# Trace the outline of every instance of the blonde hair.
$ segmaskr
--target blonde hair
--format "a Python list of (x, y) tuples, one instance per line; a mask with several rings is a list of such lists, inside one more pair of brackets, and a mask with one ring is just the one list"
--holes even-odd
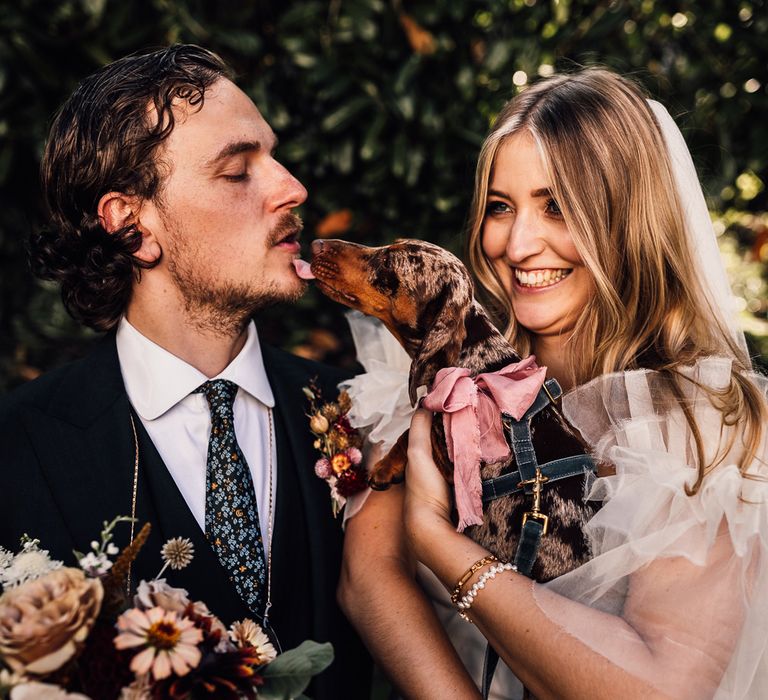
[(758, 390), (742, 373), (751, 369), (751, 362), (709, 306), (697, 276), (675, 182), (663, 137), (644, 94), (631, 82), (603, 68), (588, 68), (572, 74), (557, 75), (532, 85), (505, 106), (483, 144), (478, 163), (468, 229), (468, 260), (477, 280), (479, 295), (500, 328), (521, 355), (531, 352), (532, 335), (515, 321), (508, 295), (481, 246), (487, 193), (497, 151), (513, 135), (526, 129), (534, 138), (549, 176), (552, 190), (575, 244), (592, 277), (594, 293), (579, 315), (568, 341), (571, 379), (579, 384), (606, 373), (644, 367), (668, 374), (671, 390), (685, 410), (699, 449), (700, 474), (691, 491), (697, 490), (709, 465), (704, 464), (700, 437), (689, 408), (684, 405), (676, 368), (706, 356), (724, 356), (734, 359), (730, 389), (714, 398), (727, 422), (743, 421), (745, 452), (741, 465), (744, 470), (757, 451), (766, 409)]

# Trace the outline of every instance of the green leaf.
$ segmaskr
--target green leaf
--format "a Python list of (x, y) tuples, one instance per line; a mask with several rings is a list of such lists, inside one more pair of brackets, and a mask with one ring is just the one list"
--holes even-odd
[(370, 98), (361, 96), (351, 99), (329, 114), (322, 120), (321, 125), (323, 130), (329, 132), (334, 132), (340, 130), (352, 121), (357, 114), (371, 104)]
[(305, 690), (313, 676), (326, 669), (331, 663), (334, 657), (333, 646), (329, 643), (320, 644), (311, 640), (307, 640), (294, 649), (289, 650), (280, 655), (266, 667), (263, 673), (265, 684), (259, 690), (258, 696), (262, 700), (295, 700)]
[(386, 118), (383, 113), (379, 113), (372, 121), (365, 135), (360, 151), (360, 157), (364, 160), (370, 160), (380, 153), (383, 145), (380, 138), (382, 130), (386, 123)]

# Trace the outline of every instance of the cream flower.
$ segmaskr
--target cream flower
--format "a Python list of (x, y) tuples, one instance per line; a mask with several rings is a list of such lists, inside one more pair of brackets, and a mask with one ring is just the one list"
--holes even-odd
[(90, 700), (88, 696), (78, 693), (69, 693), (57, 685), (35, 682), (26, 682), (14, 687), (10, 695), (10, 700)]
[(26, 680), (24, 676), (4, 668), (0, 669), (0, 698), (5, 697), (10, 689)]
[(181, 614), (190, 602), (188, 596), (188, 592), (184, 589), (170, 586), (165, 579), (158, 579), (147, 582), (143, 580), (139, 583), (134, 600), (134, 605), (144, 610), (156, 607), (160, 607), (167, 611)]
[(80, 558), (78, 562), (80, 566), (86, 573), (89, 577), (99, 577), (106, 573), (114, 565), (108, 558), (106, 554), (97, 554), (93, 552), (92, 551)]
[(156, 681), (174, 674), (182, 677), (199, 664), (202, 654), (197, 646), (203, 639), (202, 631), (194, 626), (194, 622), (173, 612), (169, 612), (160, 607), (155, 607), (145, 611), (134, 608), (122, 614), (117, 621), (118, 634), (113, 641), (117, 649), (144, 648), (131, 660), (130, 669), (139, 676), (151, 672)]
[(253, 647), (256, 651), (259, 657), (259, 663), (263, 664), (271, 662), (277, 656), (277, 652), (266, 634), (260, 626), (251, 620), (246, 618), (242, 621), (233, 623), (230, 629), (229, 634), (232, 641), (240, 648), (247, 647)]
[(194, 555), (194, 547), (190, 539), (177, 537), (168, 540), (163, 546), (161, 552), (164, 562), (176, 571), (184, 568), (190, 564)]
[(121, 693), (118, 700), (151, 700), (151, 684), (147, 676), (141, 676), (133, 680), (135, 681), (128, 686), (126, 686), (121, 689)]
[(10, 551), (0, 546), (0, 571), (9, 567), (14, 558), (14, 554)]
[(73, 568), (61, 568), (5, 592), (0, 598), (0, 655), (12, 670), (34, 675), (44, 675), (56, 670), (73, 657), (88, 635), (101, 607), (103, 589), (100, 580), (87, 578), (82, 570)]
[(4, 567), (0, 568), (0, 584), (7, 589), (19, 586), (24, 583), (41, 577), (54, 570), (59, 569), (63, 566), (62, 562), (50, 558), (47, 550), (39, 550), (35, 545), (27, 548), (7, 561)]

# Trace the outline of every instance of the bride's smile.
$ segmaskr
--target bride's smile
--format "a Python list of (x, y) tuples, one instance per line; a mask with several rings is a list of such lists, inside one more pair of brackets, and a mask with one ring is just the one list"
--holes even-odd
[(501, 145), (496, 155), (486, 203), (483, 227), (483, 250), (495, 269), (510, 300), (517, 322), (535, 334), (545, 336), (561, 335), (572, 330), (577, 318), (593, 293), (591, 277), (578, 252), (555, 198), (537, 144), (529, 132), (524, 131), (509, 138)]

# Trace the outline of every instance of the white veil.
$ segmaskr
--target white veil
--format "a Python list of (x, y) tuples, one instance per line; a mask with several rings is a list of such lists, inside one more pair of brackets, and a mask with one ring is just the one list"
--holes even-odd
[[(751, 470), (756, 479), (745, 479), (737, 467), (740, 439), (707, 478), (699, 492), (691, 498), (685, 492), (697, 475), (697, 452), (687, 421), (679, 406), (664, 400), (664, 388), (656, 373), (643, 370), (602, 376), (564, 396), (563, 407), (566, 415), (592, 446), (598, 458), (616, 465), (616, 475), (596, 479), (590, 495), (604, 504), (585, 529), (594, 556), (586, 565), (535, 590), (538, 606), (551, 620), (602, 657), (671, 697), (756, 698), (768, 690), (768, 482), (768, 448), (765, 435)], [(650, 102), (668, 149), (694, 257), (711, 313), (746, 356), (746, 342), (737, 322), (728, 281), (696, 171), (681, 132), (662, 104)], [(350, 319), (360, 358), (368, 372), (350, 381), (356, 427), (371, 426), (374, 439), (389, 445), (406, 425), (412, 412), (406, 394), (408, 358), (390, 335), (370, 319)], [(708, 459), (720, 449), (722, 416), (699, 387), (722, 388), (731, 380), (731, 358), (709, 358), (686, 370), (695, 382), (687, 386), (686, 402), (696, 417)], [(646, 641), (652, 637), (654, 653), (677, 660), (674, 673), (662, 673)], [(462, 657), (483, 646), (476, 638), (462, 652)], [(763, 394), (768, 393), (766, 380), (753, 377)], [(595, 609), (604, 613), (605, 626), (590, 615)], [(446, 616), (456, 618), (446, 605)]]
[(702, 283), (703, 290), (712, 312), (723, 328), (728, 330), (736, 344), (743, 351), (744, 357), (748, 357), (746, 341), (736, 317), (734, 300), (698, 176), (688, 148), (678, 127), (665, 107), (657, 101), (649, 100), (649, 104), (658, 123), (666, 145), (680, 201), (684, 212), (686, 229)]

